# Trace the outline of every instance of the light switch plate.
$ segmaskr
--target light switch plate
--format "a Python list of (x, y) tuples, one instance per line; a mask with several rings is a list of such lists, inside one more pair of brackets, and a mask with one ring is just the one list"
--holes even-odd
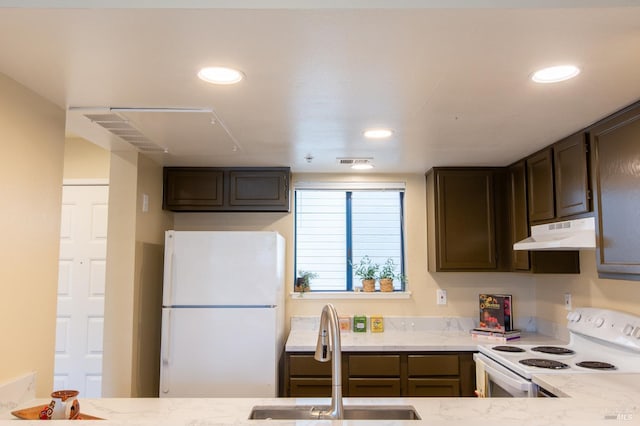
[(447, 291), (443, 289), (437, 289), (437, 305), (446, 305), (447, 303)]

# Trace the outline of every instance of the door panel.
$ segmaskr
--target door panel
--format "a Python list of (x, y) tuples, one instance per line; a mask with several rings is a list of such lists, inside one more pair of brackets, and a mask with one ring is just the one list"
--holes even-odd
[(84, 398), (101, 397), (105, 277), (108, 200), (108, 186), (63, 186), (63, 192), (58, 287), (58, 308), (56, 324), (56, 346), (54, 376), (54, 385), (55, 389), (68, 388), (77, 389)]

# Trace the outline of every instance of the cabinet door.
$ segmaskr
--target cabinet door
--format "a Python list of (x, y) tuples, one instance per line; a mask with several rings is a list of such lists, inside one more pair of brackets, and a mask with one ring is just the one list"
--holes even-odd
[(164, 168), (164, 186), (163, 209), (178, 211), (205, 211), (214, 209), (221, 209), (224, 203), (223, 188), (223, 173), (220, 169), (202, 168)]
[(553, 219), (555, 216), (554, 197), (553, 163), (552, 148), (549, 148), (530, 157), (526, 161), (528, 179), (528, 202), (529, 220), (531, 223)]
[(591, 210), (590, 205), (589, 183), (587, 161), (587, 145), (584, 133), (580, 132), (569, 137), (555, 144), (553, 148), (554, 156), (556, 217), (563, 217), (587, 212)]
[(436, 212), (435, 227), (437, 270), (493, 270), (497, 269), (496, 252), (493, 176), (492, 170), (445, 170), (435, 170), (435, 196)]
[(513, 250), (512, 244), (526, 238), (529, 236), (529, 227), (527, 217), (527, 195), (526, 172), (525, 161), (520, 161), (509, 168), (509, 212), (511, 231), (511, 243), (512, 263), (511, 268), (514, 270), (530, 270), (530, 260), (528, 251)]
[(243, 210), (264, 211), (289, 211), (289, 169), (271, 170), (266, 170), (255, 169), (251, 170), (232, 170), (229, 174), (229, 204), (231, 208), (235, 208)]
[(640, 280), (640, 104), (637, 104), (593, 127), (590, 133), (592, 152), (594, 203), (596, 223), (597, 245), (596, 251), (598, 273), (603, 277)]

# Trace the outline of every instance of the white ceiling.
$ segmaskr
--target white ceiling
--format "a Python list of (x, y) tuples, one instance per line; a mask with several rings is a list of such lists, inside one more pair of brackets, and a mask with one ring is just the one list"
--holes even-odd
[[(333, 172), (350, 170), (336, 164), (336, 157), (374, 157), (374, 172), (424, 172), (433, 166), (507, 165), (631, 103), (640, 98), (640, 1), (521, 1), (516, 9), (498, 8), (509, 1), (302, 1), (159, 1), (150, 9), (147, 1), (59, 1), (57, 9), (38, 9), (45, 1), (0, 1), (0, 71), (64, 108), (72, 108), (68, 115), (68, 131), (115, 150), (129, 146), (83, 116), (87, 111), (107, 111), (111, 108), (198, 108), (207, 112), (119, 112), (166, 153), (151, 155), (164, 165), (223, 166), (291, 166), (295, 172)], [(539, 67), (572, 62), (583, 69), (577, 79), (554, 85), (537, 85), (528, 78)], [(212, 86), (195, 77), (201, 66), (233, 66), (245, 72), (246, 79), (236, 86)], [(360, 132), (371, 126), (391, 127), (396, 131), (389, 141), (366, 141)], [(575, 7), (575, 3), (616, 7)], [(306, 154), (315, 157), (311, 163), (305, 161)], [(442, 9), (444, 3), (456, 8)]]

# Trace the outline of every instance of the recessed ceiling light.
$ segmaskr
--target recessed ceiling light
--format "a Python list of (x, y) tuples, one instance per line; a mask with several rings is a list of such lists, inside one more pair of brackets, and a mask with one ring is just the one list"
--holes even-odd
[(351, 167), (352, 169), (357, 170), (368, 170), (373, 168), (373, 165), (369, 164), (362, 163), (360, 164), (353, 164)]
[(393, 133), (394, 132), (390, 129), (382, 128), (377, 128), (373, 129), (369, 129), (364, 131), (363, 133), (364, 137), (372, 139), (381, 139), (390, 137)]
[(573, 65), (562, 65), (545, 68), (537, 71), (531, 77), (534, 82), (541, 83), (553, 83), (562, 81), (570, 79), (576, 76), (580, 73), (580, 69)]
[(221, 67), (208, 67), (201, 69), (198, 73), (198, 77), (204, 81), (215, 84), (223, 85), (234, 84), (240, 82), (244, 77), (243, 73), (237, 70), (231, 68)]

